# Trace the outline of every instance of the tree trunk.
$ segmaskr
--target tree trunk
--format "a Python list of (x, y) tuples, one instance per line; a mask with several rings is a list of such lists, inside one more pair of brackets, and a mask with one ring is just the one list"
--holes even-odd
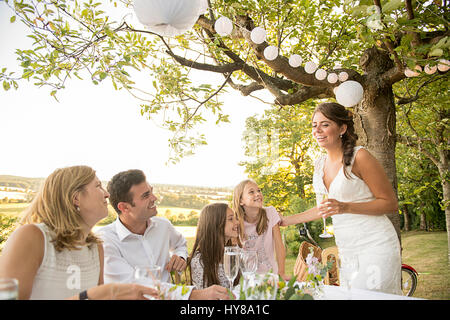
[(423, 231), (427, 231), (427, 225), (426, 216), (424, 212), (422, 211), (420, 214), (420, 225), (419, 229)]
[(404, 230), (406, 231), (410, 231), (410, 217), (407, 205), (403, 205), (404, 224)]
[[(356, 106), (354, 111), (355, 117), (355, 129), (358, 136), (358, 144), (365, 146), (371, 153), (382, 165), (396, 193), (397, 193), (397, 182), (395, 157), (396, 135), (396, 124), (395, 105), (392, 84), (383, 83), (380, 79), (380, 75), (388, 70), (392, 67), (393, 63), (388, 54), (379, 50), (374, 47), (365, 51), (360, 61), (361, 66), (366, 73), (363, 78), (362, 85), (364, 89), (364, 97), (362, 102)], [(393, 224), (397, 233), (399, 240), (401, 240), (400, 217), (397, 211), (397, 213), (387, 215)]]

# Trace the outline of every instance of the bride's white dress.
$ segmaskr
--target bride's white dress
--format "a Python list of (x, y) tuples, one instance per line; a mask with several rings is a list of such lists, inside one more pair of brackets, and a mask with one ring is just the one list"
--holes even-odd
[[(352, 288), (358, 288), (396, 294), (401, 294), (401, 253), (399, 241), (393, 225), (385, 215), (374, 216), (362, 214), (338, 214), (332, 216), (333, 228), (337, 247), (340, 255), (354, 255), (358, 257), (359, 267), (358, 273), (352, 282)], [(351, 165), (346, 168), (351, 178), (346, 179), (342, 167), (327, 190), (323, 181), (323, 167), (326, 158), (326, 154), (316, 160), (313, 181), (313, 186), (316, 194), (328, 194), (329, 199), (335, 199), (342, 202), (366, 202), (374, 200), (375, 198), (366, 183), (351, 172), (355, 156), (361, 147), (355, 147), (354, 154)]]

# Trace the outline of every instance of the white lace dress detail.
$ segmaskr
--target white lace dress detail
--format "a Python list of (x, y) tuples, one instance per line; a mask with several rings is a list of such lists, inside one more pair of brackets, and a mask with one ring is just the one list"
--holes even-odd
[[(201, 254), (197, 251), (194, 255), (191, 261), (191, 265), (190, 265), (192, 276), (192, 284), (198, 289), (203, 289), (209, 286), (206, 282), (206, 280), (204, 277), (204, 269), (203, 264), (201, 260)], [(229, 282), (226, 276), (223, 268), (223, 264), (219, 264), (218, 271), (218, 278), (221, 286), (228, 288), (229, 286)]]
[[(352, 287), (395, 294), (401, 294), (401, 252), (398, 237), (393, 225), (386, 215), (344, 214), (332, 215), (333, 228), (337, 247), (340, 255), (354, 255), (358, 257), (359, 267), (358, 274), (352, 282)], [(313, 179), (313, 186), (316, 194), (327, 193), (329, 198), (344, 202), (366, 202), (376, 200), (366, 183), (351, 172), (356, 153), (363, 147), (355, 147), (353, 159), (346, 169), (351, 179), (346, 179), (342, 167), (327, 190), (323, 181), (323, 171), (326, 155), (321, 156), (315, 163), (315, 167)]]

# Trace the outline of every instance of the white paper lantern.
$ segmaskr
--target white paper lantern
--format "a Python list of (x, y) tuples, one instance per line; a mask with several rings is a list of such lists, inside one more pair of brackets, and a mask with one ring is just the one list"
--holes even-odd
[(337, 89), (340, 87), (338, 86), (337, 86), (333, 88), (333, 92), (335, 95), (336, 97)]
[(139, 21), (149, 30), (162, 36), (173, 37), (181, 34), (192, 28), (205, 8), (204, 0), (191, 0), (187, 1), (183, 0), (134, 0), (133, 8)]
[(437, 65), (433, 66), (430, 66), (428, 63), (424, 68), (425, 73), (430, 74), (428, 75), (434, 74), (437, 70), (438, 66)]
[(345, 72), (340, 72), (338, 76), (338, 78), (340, 82), (344, 82), (347, 81), (348, 77), (349, 77), (347, 72), (343, 71)]
[(214, 25), (214, 28), (219, 35), (222, 36), (226, 36), (230, 35), (233, 29), (233, 24), (231, 20), (228, 18), (223, 16), (216, 20), (216, 21)]
[(251, 32), (250, 37), (252, 41), (256, 44), (260, 44), (264, 42), (266, 39), (266, 30), (260, 27), (255, 27)]
[(314, 62), (310, 61), (306, 62), (306, 63), (304, 68), (307, 73), (311, 74), (315, 72), (317, 68), (317, 66)]
[(356, 105), (362, 101), (363, 97), (363, 88), (360, 83), (350, 80), (351, 81), (346, 81), (340, 84), (337, 88), (335, 92), (337, 102), (342, 105), (346, 107), (351, 107)]
[(323, 69), (318, 69), (315, 73), (315, 75), (316, 79), (320, 80), (324, 80), (327, 76), (327, 72)]
[(335, 73), (330, 73), (329, 75), (328, 73), (327, 80), (330, 83), (336, 83), (338, 80), (338, 75)]
[(419, 76), (420, 72), (422, 72), (422, 68), (418, 65), (416, 65), (415, 70), (412, 70), (408, 68), (405, 68), (404, 74), (408, 77), (414, 77)]
[(293, 54), (289, 59), (289, 65), (294, 68), (296, 68), (300, 66), (302, 62), (302, 59), (300, 55), (296, 54)]
[(270, 61), (276, 59), (278, 55), (278, 48), (275, 46), (269, 46), (264, 49), (264, 57), (268, 60)]
[(439, 71), (444, 72), (448, 71), (450, 68), (450, 62), (449, 60), (441, 59), (439, 60), (438, 69)]

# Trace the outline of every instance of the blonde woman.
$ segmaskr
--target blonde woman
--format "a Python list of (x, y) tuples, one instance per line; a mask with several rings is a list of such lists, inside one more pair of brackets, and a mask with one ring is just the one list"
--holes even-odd
[(134, 284), (103, 284), (103, 251), (101, 242), (90, 230), (99, 221), (107, 216), (107, 199), (110, 195), (103, 188), (93, 169), (86, 166), (74, 166), (55, 170), (45, 181), (43, 187), (25, 213), (20, 226), (10, 235), (0, 258), (0, 277), (9, 277), (19, 279), (19, 299), (38, 299), (42, 300), (61, 299), (146, 299), (143, 294), (157, 296), (157, 292), (150, 288)]

